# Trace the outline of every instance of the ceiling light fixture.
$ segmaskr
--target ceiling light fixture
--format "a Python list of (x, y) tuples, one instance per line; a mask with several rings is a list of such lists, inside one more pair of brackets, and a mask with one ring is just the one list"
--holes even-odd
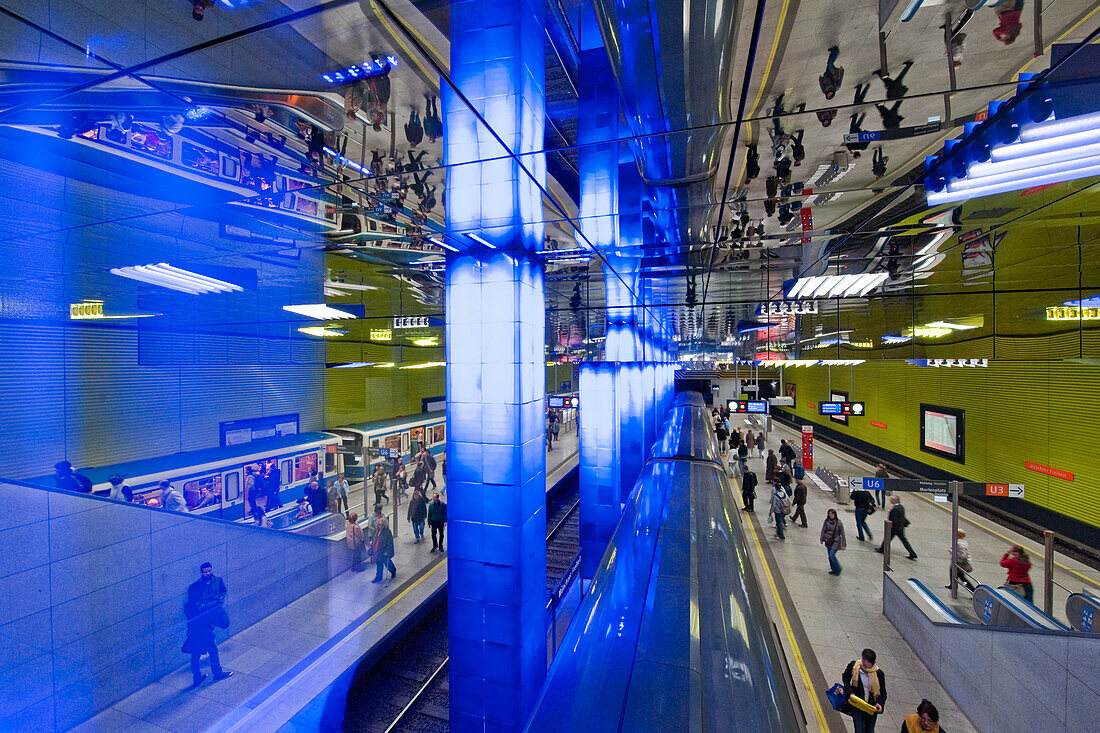
[(126, 278), (194, 295), (219, 292), (241, 292), (244, 288), (235, 284), (211, 278), (163, 263), (157, 264), (112, 268), (111, 273)]
[(355, 319), (355, 315), (342, 310), (336, 309), (324, 304), (309, 304), (305, 305), (284, 305), (283, 310), (317, 320), (328, 320)]
[(433, 336), (434, 337), (428, 337), (415, 339), (411, 342), (417, 346), (426, 347), (437, 346), (439, 345), (438, 338)]
[(437, 237), (430, 237), (429, 241), (443, 248), (453, 252), (460, 252), (457, 248), (447, 244)]

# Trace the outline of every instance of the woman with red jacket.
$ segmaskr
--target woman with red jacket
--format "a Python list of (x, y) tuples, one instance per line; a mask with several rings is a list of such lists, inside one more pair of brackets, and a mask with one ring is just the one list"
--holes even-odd
[(1017, 544), (1012, 546), (1010, 550), (1003, 555), (1000, 565), (1008, 570), (1007, 584), (1022, 586), (1023, 590), (1023, 596), (1029, 603), (1033, 601), (1033, 586), (1029, 576), (1029, 572), (1031, 565), (1027, 552), (1023, 547)]

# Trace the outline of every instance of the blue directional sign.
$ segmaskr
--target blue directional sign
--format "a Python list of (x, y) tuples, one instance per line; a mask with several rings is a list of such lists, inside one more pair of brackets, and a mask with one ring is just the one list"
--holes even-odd
[(866, 490), (884, 490), (883, 480), (882, 478), (874, 477), (865, 477), (863, 480), (863, 488)]

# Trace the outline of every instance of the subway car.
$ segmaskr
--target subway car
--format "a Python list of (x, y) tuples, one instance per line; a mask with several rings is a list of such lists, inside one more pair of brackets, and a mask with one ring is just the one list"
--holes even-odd
[[(363, 480), (365, 475), (374, 471), (374, 465), (399, 455), (406, 464), (425, 444), (441, 463), (446, 445), (446, 411), (437, 411), (372, 422), (355, 424), (328, 429), (329, 433), (339, 436), (341, 442), (327, 467), (327, 473), (342, 473), (350, 481)], [(373, 449), (368, 456), (364, 456), (365, 449)], [(387, 455), (380, 455), (383, 449)]]
[[(280, 498), (284, 504), (291, 504), (302, 495), (313, 471), (324, 471), (326, 455), (339, 444), (341, 437), (327, 433), (312, 432), (265, 438), (242, 444), (177, 453), (170, 455), (98, 467), (84, 467), (76, 469), (91, 480), (94, 494), (109, 494), (111, 476), (119, 475), (132, 490), (133, 502), (160, 507), (159, 481), (167, 479), (183, 495), (192, 513), (230, 520), (244, 520), (246, 516), (246, 500), (251, 490), (251, 474), (258, 474), (261, 464), (280, 469)], [(53, 476), (47, 476), (32, 480), (38, 484), (53, 486)], [(213, 502), (201, 507), (205, 487), (213, 498)]]

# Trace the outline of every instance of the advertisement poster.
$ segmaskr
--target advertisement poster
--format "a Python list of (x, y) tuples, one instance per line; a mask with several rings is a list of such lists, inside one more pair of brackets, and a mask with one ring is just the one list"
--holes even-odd
[(446, 424), (439, 424), (432, 427), (433, 433), (432, 443), (437, 444), (444, 443), (446, 439)]

